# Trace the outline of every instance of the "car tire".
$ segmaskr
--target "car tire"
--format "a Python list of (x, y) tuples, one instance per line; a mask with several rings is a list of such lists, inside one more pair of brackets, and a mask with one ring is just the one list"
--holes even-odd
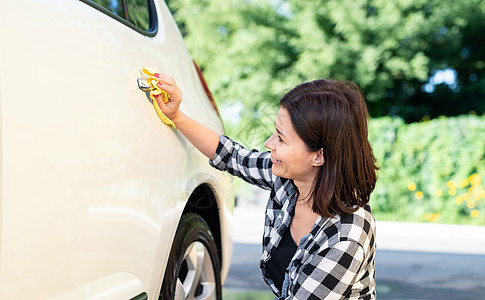
[(195, 299), (222, 300), (220, 273), (220, 265), (217, 246), (208, 225), (203, 218), (196, 214), (192, 213), (188, 213), (182, 217), (177, 230), (165, 273), (159, 298), (161, 300)]

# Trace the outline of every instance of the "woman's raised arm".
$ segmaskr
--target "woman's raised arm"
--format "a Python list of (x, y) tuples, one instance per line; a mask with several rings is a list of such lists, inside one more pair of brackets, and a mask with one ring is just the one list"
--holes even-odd
[(202, 153), (210, 159), (214, 157), (219, 141), (219, 134), (211, 129), (201, 124), (187, 116), (178, 109), (182, 100), (182, 93), (176, 84), (175, 80), (170, 75), (159, 74), (159, 87), (167, 92), (170, 96), (170, 102), (164, 103), (161, 96), (156, 96), (157, 103), (159, 104), (160, 108), (165, 115), (174, 122), (178, 130)]

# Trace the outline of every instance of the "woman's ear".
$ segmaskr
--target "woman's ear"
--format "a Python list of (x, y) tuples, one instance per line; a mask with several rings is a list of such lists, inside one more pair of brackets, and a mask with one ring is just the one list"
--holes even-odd
[(323, 148), (315, 152), (314, 159), (313, 157), (312, 165), (316, 167), (320, 167), (320, 166), (324, 165), (325, 161), (323, 153)]

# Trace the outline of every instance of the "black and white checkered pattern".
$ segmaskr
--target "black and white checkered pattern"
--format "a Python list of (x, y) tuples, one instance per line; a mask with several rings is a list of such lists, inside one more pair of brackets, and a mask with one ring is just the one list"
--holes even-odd
[(375, 240), (375, 221), (369, 206), (359, 209), (351, 215), (337, 215), (333, 218), (318, 218), (309, 235), (303, 238), (287, 270), (287, 289), (283, 291), (278, 291), (265, 268), (265, 264), (271, 257), (281, 241), (283, 235), (290, 225), (296, 202), (296, 188), (291, 180), (275, 176), (272, 172), (272, 165), (269, 152), (259, 152), (255, 150), (248, 150), (225, 136), (221, 136), (217, 151), (210, 164), (216, 168), (228, 172), (262, 188), (271, 190), (270, 197), (266, 208), (266, 212), (263, 241), (263, 252), (260, 264), (264, 279), (270, 286), (279, 299), (375, 299), (376, 295), (374, 274)]

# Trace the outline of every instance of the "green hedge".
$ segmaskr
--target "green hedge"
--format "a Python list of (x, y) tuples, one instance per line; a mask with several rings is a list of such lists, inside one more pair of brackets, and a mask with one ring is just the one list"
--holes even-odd
[(371, 197), (371, 203), (377, 220), (418, 221), (463, 224), (474, 224), (485, 225), (485, 192), (484, 188), (485, 170), (485, 117), (469, 115), (457, 117), (442, 118), (418, 123), (406, 124), (401, 119), (387, 117), (372, 119), (369, 124), (370, 138), (380, 169), (378, 182), (375, 190)]

